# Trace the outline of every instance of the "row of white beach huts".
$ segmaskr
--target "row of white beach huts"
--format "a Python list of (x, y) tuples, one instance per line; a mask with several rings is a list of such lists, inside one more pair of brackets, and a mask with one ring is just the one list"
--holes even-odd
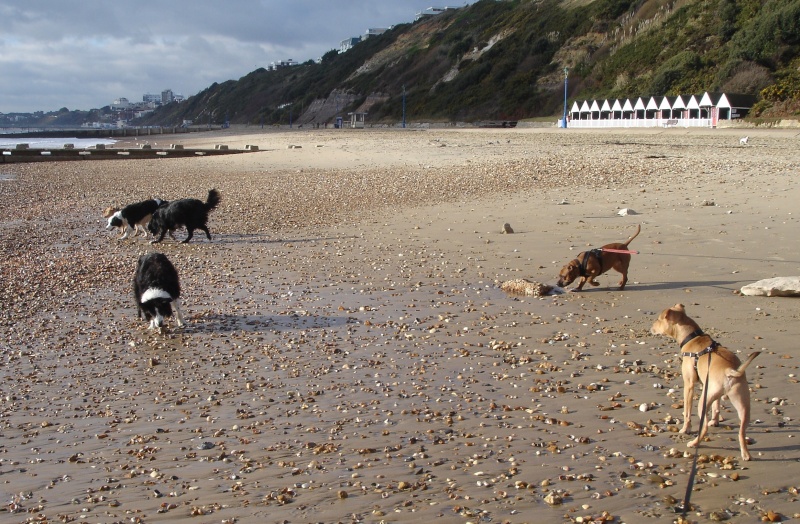
[[(701, 95), (639, 97), (635, 99), (575, 100), (567, 114), (566, 127), (585, 128), (610, 127), (716, 127), (720, 121), (732, 120), (745, 117), (756, 100), (755, 96), (745, 95), (707, 92)], [(563, 119), (559, 121), (559, 127), (564, 127)]]

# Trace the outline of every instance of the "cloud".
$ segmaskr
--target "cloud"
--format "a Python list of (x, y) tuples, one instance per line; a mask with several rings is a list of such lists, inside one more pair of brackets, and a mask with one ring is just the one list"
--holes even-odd
[(386, 27), (412, 21), (415, 13), (431, 5), (430, 0), (228, 0), (224, 2), (198, 2), (191, 0), (120, 2), (87, 2), (83, 0), (0, 1), (0, 17), (4, 22), (0, 45), (0, 112), (52, 111), (64, 107), (83, 110), (102, 107), (122, 96), (138, 102), (145, 93), (158, 93), (167, 88), (189, 97), (216, 82), (237, 79), (272, 62), (291, 58), (299, 62), (317, 58), (329, 50), (337, 48), (342, 39), (362, 34), (370, 27)]

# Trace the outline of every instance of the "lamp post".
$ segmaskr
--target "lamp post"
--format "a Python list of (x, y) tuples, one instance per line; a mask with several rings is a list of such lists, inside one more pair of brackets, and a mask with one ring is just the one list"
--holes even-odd
[(405, 84), (401, 87), (403, 88), (402, 105), (402, 128), (406, 128), (406, 95)]
[(337, 90), (336, 92), (335, 99), (336, 107), (335, 128), (340, 128), (343, 127), (339, 125), (340, 120), (339, 113), (339, 94)]
[(562, 125), (563, 128), (567, 128), (567, 96), (568, 74), (568, 67), (564, 67), (564, 105)]

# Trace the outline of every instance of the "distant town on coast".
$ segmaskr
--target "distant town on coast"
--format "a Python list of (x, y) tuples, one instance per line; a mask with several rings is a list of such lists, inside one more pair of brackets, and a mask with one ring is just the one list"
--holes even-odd
[[(118, 129), (127, 127), (132, 120), (143, 117), (161, 107), (171, 103), (180, 103), (186, 100), (185, 95), (174, 92), (171, 88), (167, 88), (158, 93), (143, 93), (140, 101), (133, 101), (126, 97), (117, 97), (109, 105), (89, 110), (71, 110), (64, 106), (60, 110), (47, 112), (43, 110), (23, 113), (4, 113), (0, 110), (0, 134), (12, 132), (16, 129), (56, 127), (102, 129)], [(338, 48), (332, 50), (340, 54), (349, 51), (355, 45), (372, 37), (380, 35), (391, 29), (391, 27), (382, 27), (378, 28), (368, 28), (362, 35), (345, 38), (339, 42)], [(442, 7), (429, 7), (421, 11), (416, 12), (414, 18), (415, 22), (453, 10), (458, 8), (447, 6)], [(274, 71), (302, 64), (290, 58), (285, 60), (273, 61), (264, 68), (268, 71)], [(321, 63), (321, 57), (303, 63)], [(185, 120), (182, 125), (191, 125), (193, 121)]]

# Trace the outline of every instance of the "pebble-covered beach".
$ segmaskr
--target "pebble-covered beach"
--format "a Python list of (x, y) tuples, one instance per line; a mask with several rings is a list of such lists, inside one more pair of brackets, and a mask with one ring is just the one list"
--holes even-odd
[[(736, 412), (723, 400), (723, 421), (701, 445), (690, 522), (749, 522), (799, 518), (798, 299), (738, 296), (740, 286), (768, 277), (800, 275), (799, 130), (668, 130), (587, 131), (548, 129), (267, 130), (242, 129), (157, 138), (198, 147), (258, 145), (258, 152), (205, 158), (0, 164), (0, 521), (12, 523), (90, 523), (409, 522), (674, 522), (687, 485), (693, 454), (681, 427), (683, 389), (677, 343), (649, 332), (658, 312), (679, 302), (711, 336), (741, 356), (763, 351), (747, 370), (751, 396), (750, 462), (739, 456)], [(197, 233), (189, 244), (120, 236), (106, 229), (102, 209), (148, 199), (204, 198), (215, 187), (223, 198), (209, 220), (212, 241)], [(508, 294), (499, 287), (513, 278), (554, 285), (560, 268), (583, 250), (628, 238), (639, 224), (627, 289), (618, 291), (615, 271), (599, 277), (600, 287), (541, 297)], [(138, 255), (154, 251), (165, 253), (180, 272), (186, 327), (152, 331), (137, 316), (130, 285)]]

